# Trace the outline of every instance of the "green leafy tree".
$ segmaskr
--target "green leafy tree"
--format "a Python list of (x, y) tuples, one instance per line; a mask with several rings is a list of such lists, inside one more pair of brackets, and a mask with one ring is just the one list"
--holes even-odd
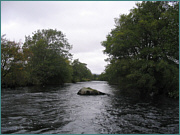
[(174, 97), (178, 96), (178, 92), (179, 60), (179, 2), (156, 1), (156, 2), (144, 1), (141, 3), (136, 3), (137, 8), (132, 9), (128, 15), (122, 15), (118, 18), (115, 19), (116, 26), (107, 37), (106, 41), (102, 42), (102, 44), (105, 48), (104, 53), (108, 54), (111, 57), (109, 58), (110, 64), (106, 68), (106, 73), (109, 82), (119, 84), (122, 89), (134, 91), (143, 95), (144, 94), (154, 93), (157, 94), (167, 94)]
[(98, 80), (101, 81), (108, 81), (108, 78), (106, 73), (104, 72), (103, 72), (99, 75)]
[(92, 74), (92, 80), (99, 80), (99, 75), (97, 74)]
[(23, 46), (23, 50), (26, 55), (28, 65), (27, 66), (31, 74), (31, 80), (32, 84), (42, 84), (40, 85), (49, 84), (62, 84), (71, 80), (72, 73), (72, 69), (70, 65), (70, 61), (71, 55), (68, 51), (72, 48), (67, 41), (67, 40), (64, 35), (61, 31), (53, 30), (52, 29), (46, 30), (42, 29), (44, 30), (38, 30), (37, 32), (33, 33), (33, 35), (31, 38), (30, 36), (26, 37), (25, 42)]
[(1, 83), (2, 87), (8, 87), (23, 86), (27, 84), (28, 82), (28, 75), (25, 69), (25, 65), (24, 56), (21, 50), (21, 46), (20, 48), (21, 43), (17, 43), (13, 41), (8, 40), (4, 37), (6, 36), (4, 35), (2, 36), (1, 37), (1, 80), (2, 78)]
[(73, 74), (73, 82), (86, 81), (91, 80), (92, 76), (92, 75), (91, 71), (87, 68), (87, 64), (83, 63), (82, 63), (77, 59), (76, 59), (72, 62)]

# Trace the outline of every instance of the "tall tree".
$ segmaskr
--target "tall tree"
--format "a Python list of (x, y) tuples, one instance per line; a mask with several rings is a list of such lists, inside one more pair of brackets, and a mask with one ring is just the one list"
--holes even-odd
[(33, 33), (33, 37), (27, 36), (23, 47), (24, 53), (28, 54), (26, 55), (27, 59), (29, 71), (31, 72), (31, 76), (32, 84), (43, 84), (41, 85), (48, 84), (60, 84), (71, 81), (72, 71), (72, 69), (70, 65), (70, 61), (71, 55), (69, 51), (72, 47), (67, 41), (67, 40), (64, 35), (61, 31), (54, 30), (52, 29), (46, 30), (42, 29), (44, 30), (38, 30), (37, 32)]
[(104, 53), (109, 54), (110, 58), (109, 57), (110, 64), (106, 68), (106, 73), (108, 77), (109, 82), (114, 82), (120, 85), (123, 89), (137, 91), (135, 92), (146, 94), (144, 93), (168, 94), (171, 96), (178, 96), (178, 80), (179, 72), (178, 74), (179, 60), (179, 2), (156, 1), (156, 2), (144, 1), (141, 3), (136, 3), (137, 8), (132, 9), (128, 15), (122, 15), (118, 18), (115, 19), (116, 26), (107, 37), (106, 41), (102, 42), (102, 44), (105, 48)]
[(8, 40), (4, 37), (6, 36), (5, 35), (1, 36), (1, 80), (2, 78), (1, 83), (2, 87), (9, 87), (22, 86), (28, 83), (28, 76), (26, 71), (24, 67), (25, 67), (24, 55), (23, 54), (20, 47), (21, 43), (17, 43), (13, 41)]

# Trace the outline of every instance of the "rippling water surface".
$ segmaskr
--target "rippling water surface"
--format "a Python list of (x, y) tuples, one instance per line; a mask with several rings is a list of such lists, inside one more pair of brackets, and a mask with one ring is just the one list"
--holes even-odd
[[(63, 86), (30, 87), (11, 89), (2, 89), (1, 100), (1, 132), (5, 134), (11, 133), (16, 134), (24, 133), (25, 134), (124, 134), (145, 133), (143, 134), (154, 133), (179, 133), (179, 102), (168, 98), (161, 98), (157, 100), (152, 100), (148, 101), (138, 100), (135, 97), (121, 94), (120, 90), (113, 86), (108, 85), (107, 82), (99, 81), (94, 81), (90, 82), (85, 82), (73, 84), (66, 84)], [(78, 90), (83, 87), (90, 87), (109, 94), (110, 95), (90, 96), (83, 96), (77, 95)]]

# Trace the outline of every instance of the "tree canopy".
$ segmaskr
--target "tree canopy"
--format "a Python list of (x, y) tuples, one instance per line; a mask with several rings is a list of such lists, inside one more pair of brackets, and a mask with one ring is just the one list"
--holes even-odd
[(14, 86), (18, 84), (21, 85), (27, 83), (27, 79), (25, 75), (24, 77), (25, 71), (23, 67), (24, 67), (24, 59), (22, 51), (20, 49), (21, 43), (17, 43), (13, 41), (10, 41), (5, 38), (5, 35), (2, 35), (1, 38), (1, 83), (2, 87), (5, 86)]
[(38, 30), (37, 32), (33, 33), (33, 35), (31, 38), (30, 36), (26, 37), (25, 42), (23, 48), (25, 53), (28, 49), (29, 54), (28, 59), (29, 60), (28, 65), (29, 71), (31, 72), (32, 78), (32, 83), (35, 84), (52, 84), (52, 83), (56, 84), (60, 84), (66, 82), (71, 79), (72, 70), (69, 64), (70, 63), (69, 58), (72, 55), (68, 52), (71, 48), (71, 44), (70, 46), (67, 40), (61, 31), (59, 31), (50, 29), (48, 30)]
[(69, 52), (72, 47), (68, 42), (64, 34), (60, 31), (50, 29), (46, 30), (44, 29), (42, 30), (38, 30), (34, 32), (32, 36), (26, 36), (23, 46), (19, 43), (13, 42), (6, 39), (4, 35), (1, 38), (1, 63), (2, 83), (2, 87), (13, 87), (17, 86), (36, 85), (60, 84), (71, 82), (90, 80), (91, 78), (91, 71), (87, 68), (85, 63), (82, 63), (75, 59), (74, 62), (71, 62), (72, 58), (72, 54)]
[(73, 74), (73, 82), (84, 81), (91, 80), (92, 76), (92, 75), (91, 71), (87, 68), (87, 64), (83, 63), (82, 63), (77, 59), (76, 59), (72, 62)]
[(129, 14), (125, 15), (120, 15), (120, 18), (115, 18), (115, 27), (107, 36), (106, 41), (103, 41), (101, 45), (105, 47), (104, 53), (109, 55), (109, 59), (110, 64), (106, 68), (105, 73), (107, 78), (109, 82), (119, 84), (120, 87), (125, 90), (130, 90), (138, 93), (145, 94), (151, 93), (160, 94), (167, 94), (170, 96), (177, 96), (179, 89), (178, 85), (179, 69), (179, 2), (155, 1), (157, 2), (148, 1), (144, 1), (136, 4), (137, 7), (131, 10)]

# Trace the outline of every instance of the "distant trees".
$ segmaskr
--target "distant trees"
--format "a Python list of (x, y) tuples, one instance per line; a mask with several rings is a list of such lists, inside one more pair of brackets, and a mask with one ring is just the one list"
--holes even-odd
[(98, 76), (98, 80), (103, 81), (107, 81), (108, 80), (108, 76), (107, 76), (106, 72), (103, 72)]
[(90, 70), (88, 69), (86, 65), (87, 65), (87, 64), (79, 62), (79, 61), (80, 60), (76, 59), (72, 62), (73, 74), (73, 82), (83, 81), (87, 81), (92, 79), (92, 74)]
[(177, 97), (179, 90), (178, 80), (179, 76), (179, 2), (156, 1), (156, 2), (144, 1), (141, 3), (136, 3), (137, 8), (132, 9), (128, 15), (122, 15), (118, 18), (115, 19), (116, 27), (108, 35), (106, 41), (102, 42), (102, 44), (105, 48), (104, 53), (109, 54), (109, 60), (110, 64), (106, 68), (105, 75), (110, 83), (114, 83), (119, 85), (122, 89), (127, 90), (133, 91), (137, 93), (144, 94), (148, 94), (152, 93), (157, 94), (166, 94), (173, 97)]
[(38, 30), (32, 34), (34, 35), (25, 37), (25, 41), (22, 47), (19, 42), (18, 43), (7, 40), (4, 35), (1, 38), (1, 77), (2, 82), (1, 83), (2, 87), (13, 87), (17, 86), (36, 85), (60, 84), (68, 82), (74, 82), (81, 81), (90, 80), (92, 75), (90, 70), (86, 66), (86, 64), (82, 63), (75, 59), (74, 62), (71, 62), (72, 56), (69, 51), (72, 47), (67, 41), (64, 34), (60, 31), (55, 30), (51, 29), (46, 30), (42, 30)]

